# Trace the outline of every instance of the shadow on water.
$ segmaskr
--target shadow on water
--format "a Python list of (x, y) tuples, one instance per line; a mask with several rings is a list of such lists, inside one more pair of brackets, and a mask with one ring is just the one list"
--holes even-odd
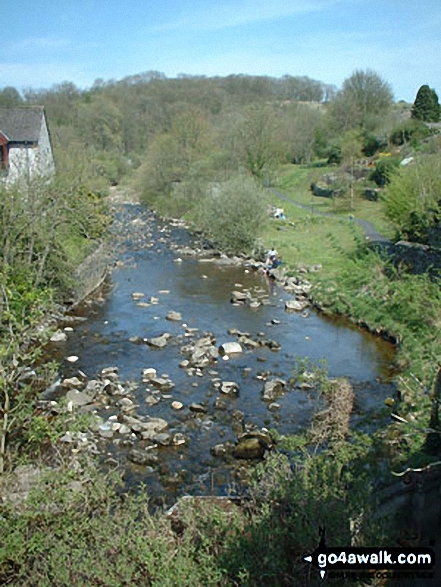
[[(125, 210), (119, 224), (117, 242), (118, 260), (102, 294), (103, 299), (79, 308), (77, 312), (89, 318), (71, 333), (68, 340), (54, 349), (60, 359), (74, 353), (79, 359), (75, 366), (63, 361), (63, 376), (72, 376), (79, 370), (94, 378), (104, 367), (117, 366), (121, 379), (136, 382), (137, 413), (164, 418), (172, 431), (184, 433), (190, 440), (189, 445), (162, 449), (163, 458), (157, 471), (146, 473), (146, 469), (124, 461), (128, 449), (109, 442), (108, 452), (126, 466), (129, 484), (146, 483), (153, 495), (163, 495), (166, 491), (170, 500), (187, 492), (195, 494), (221, 494), (231, 489), (235, 476), (231, 472), (243, 465), (239, 462), (230, 465), (211, 455), (210, 448), (219, 443), (237, 439), (232, 424), (234, 411), (242, 411), (246, 422), (260, 427), (275, 428), (283, 434), (299, 432), (307, 427), (320, 399), (314, 390), (291, 389), (279, 399), (280, 409), (271, 412), (262, 398), (262, 380), (257, 377), (264, 371), (288, 381), (300, 358), (308, 358), (316, 365), (323, 360), (331, 377), (346, 376), (353, 383), (356, 394), (354, 423), (368, 430), (374, 420), (372, 413), (384, 411), (384, 399), (393, 393), (389, 375), (394, 352), (391, 345), (352, 326), (346, 320), (321, 316), (312, 310), (302, 313), (286, 313), (283, 302), (290, 296), (262, 276), (243, 267), (201, 261), (193, 256), (184, 256), (179, 249), (191, 245), (189, 234), (182, 228), (162, 225), (143, 209), (132, 207)], [(227, 330), (236, 329), (248, 333), (252, 339), (270, 339), (282, 345), (277, 353), (263, 346), (226, 361), (220, 360), (203, 370), (203, 376), (190, 376), (178, 365), (184, 358), (179, 349), (192, 338), (184, 336), (188, 327), (199, 330), (193, 334), (197, 338), (208, 332), (213, 334), (218, 345), (235, 339)], [(154, 367), (158, 374), (166, 374), (174, 383), (173, 389), (163, 394), (160, 402), (152, 406), (146, 404), (146, 387), (141, 380), (142, 369)], [(238, 398), (225, 398), (226, 410), (217, 410), (214, 406), (218, 393), (213, 386), (213, 377), (238, 383), (240, 391)], [(259, 294), (265, 302), (258, 307), (234, 306), (230, 301), (232, 290), (248, 290)], [(166, 332), (172, 336), (165, 349), (154, 349), (144, 344), (135, 344), (129, 340), (134, 337), (149, 338), (161, 335)], [(206, 402), (207, 414), (196, 414), (185, 408), (177, 413), (170, 405), (175, 399), (185, 404)], [(171, 309), (182, 314), (182, 322), (167, 321), (166, 316)], [(144, 294), (141, 305), (131, 297), (135, 291)], [(153, 296), (158, 303), (150, 303)]]

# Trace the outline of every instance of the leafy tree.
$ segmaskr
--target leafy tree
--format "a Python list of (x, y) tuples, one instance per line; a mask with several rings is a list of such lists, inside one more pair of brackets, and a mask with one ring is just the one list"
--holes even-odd
[(393, 104), (393, 95), (390, 85), (374, 71), (368, 69), (364, 71), (357, 70), (348, 78), (344, 81), (342, 89), (337, 95), (331, 106), (331, 114), (338, 128), (343, 131), (358, 127), (367, 130), (374, 130)]
[(241, 160), (245, 168), (252, 176), (261, 181), (270, 182), (274, 179), (276, 173), (276, 169), (283, 156), (283, 146), (280, 141), (278, 122), (274, 112), (270, 107), (257, 105), (250, 108), (246, 114), (245, 119), (239, 129), (239, 151)]
[(22, 98), (18, 91), (13, 87), (7, 85), (0, 93), (0, 107), (10, 107), (19, 106), (22, 102)]
[(288, 109), (283, 118), (283, 135), (287, 143), (288, 149), (288, 157), (294, 163), (310, 163), (313, 156), (317, 142), (317, 133), (322, 117), (322, 113), (315, 105), (295, 104), (293, 108)]
[(441, 115), (441, 109), (436, 92), (427, 85), (422, 85), (417, 93), (415, 101), (412, 108), (411, 114), (412, 118), (426, 122), (439, 122)]

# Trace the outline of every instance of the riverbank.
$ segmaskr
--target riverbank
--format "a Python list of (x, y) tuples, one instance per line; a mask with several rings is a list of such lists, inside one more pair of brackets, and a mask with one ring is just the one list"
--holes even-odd
[[(44, 485), (32, 495), (30, 504), (7, 502), (2, 509), (2, 519), (8, 521), (5, 555), (0, 565), (3, 576), (23, 585), (31, 585), (37, 571), (42, 581), (63, 585), (99, 580), (108, 585), (129, 582), (150, 585), (233, 585), (237, 584), (260, 585), (264, 575), (266, 584), (276, 586), (298, 580), (307, 585), (319, 584), (319, 577), (311, 576), (303, 561), (302, 554), (314, 551), (318, 541), (318, 521), (326, 525), (332, 544), (350, 545), (355, 535), (365, 544), (391, 544), (396, 538), (388, 538), (388, 521), (379, 519), (374, 497), (385, 466), (395, 462), (396, 438), (378, 436), (373, 439), (367, 434), (344, 431), (345, 419), (332, 423), (326, 413), (305, 433), (277, 438), (277, 450), (268, 453), (264, 461), (248, 473), (248, 498), (241, 508), (220, 506), (217, 502), (189, 507), (173, 525), (159, 513), (152, 516), (145, 507), (146, 494), (141, 490), (138, 499), (124, 490), (125, 480), (110, 480), (97, 474), (93, 462), (81, 448), (94, 443), (83, 443), (84, 419), (80, 427), (67, 422), (77, 436), (60, 459), (60, 475), (38, 471), (33, 475)], [(161, 338), (166, 313), (171, 309), (170, 293), (150, 296), (150, 290), (140, 291), (130, 281), (126, 302), (128, 311), (140, 317), (146, 312), (152, 312), (148, 325), (157, 324), (157, 335)], [(136, 404), (136, 396), (125, 394), (126, 387), (113, 369), (101, 374), (99, 382), (108, 407), (121, 400), (130, 413), (130, 402)], [(157, 257), (160, 238), (167, 242), (166, 231), (160, 232), (149, 247), (151, 237), (141, 219), (134, 218), (124, 238), (130, 234), (141, 257), (147, 251)], [(230, 309), (249, 313), (266, 307), (251, 307), (263, 295), (241, 287), (242, 299), (236, 297)], [(304, 301), (308, 283), (315, 276), (323, 278), (323, 268), (306, 274), (303, 266), (299, 271), (301, 283), (294, 276), (288, 277), (288, 284)], [(199, 279), (193, 284), (198, 294), (203, 294), (203, 284), (210, 281), (209, 266), (190, 255), (188, 260), (198, 268)], [(168, 322), (171, 335), (193, 334), (186, 341), (199, 341), (198, 333)], [(140, 433), (147, 419), (135, 419), (126, 424), (135, 435)], [(173, 274), (184, 262), (185, 247), (173, 251), (181, 260), (174, 265)], [(133, 351), (149, 352), (145, 344), (127, 341)], [(163, 402), (179, 401), (177, 397), (163, 398), (170, 390), (155, 395)], [(117, 435), (108, 417), (110, 424), (103, 427), (102, 432)], [(268, 439), (254, 435), (260, 451)], [(100, 300), (92, 310), (99, 320), (102, 304)], [(166, 270), (162, 264), (163, 292), (167, 291)], [(210, 340), (201, 350), (217, 350), (217, 346)], [(310, 319), (299, 316), (295, 330)], [(139, 262), (136, 254), (122, 271)], [(260, 350), (275, 358), (272, 350), (262, 345)], [(156, 362), (163, 350), (150, 350)], [(103, 341), (108, 365), (110, 345)], [(41, 533), (42, 511), (47, 532)], [(323, 436), (318, 425), (320, 421), (328, 432)], [(32, 553), (26, 548), (29, 541), (36, 545)], [(49, 551), (54, 554), (48, 562), (43, 554)], [(99, 345), (95, 343), (91, 348), (99, 356)], [(204, 419), (203, 412), (193, 412), (196, 418)], [(201, 365), (189, 365), (185, 369), (201, 369)], [(154, 460), (141, 466), (154, 468)], [(72, 399), (79, 397), (73, 384)], [(197, 320), (185, 311), (182, 317)], [(250, 344), (261, 339), (248, 336)], [(22, 475), (33, 478), (29, 468)], [(113, 554), (110, 563), (106, 554), (110, 549)], [(341, 433), (329, 435), (329, 426), (336, 431)], [(220, 364), (227, 366), (234, 363), (233, 359)], [(136, 366), (149, 366), (143, 359)], [(133, 270), (139, 275), (144, 274), (134, 265)], [(111, 329), (122, 332), (117, 323)], [(168, 373), (171, 361), (165, 357)], [(281, 324), (268, 326), (276, 331)], [(194, 382), (202, 379), (194, 372)], [(224, 333), (227, 325), (224, 320), (221, 327)], [(152, 275), (147, 275), (146, 284), (150, 283)], [(159, 435), (164, 432), (143, 430)], [(90, 550), (91, 538), (96, 547)], [(111, 457), (106, 466), (112, 468)], [(168, 302), (162, 305), (161, 295)], [(193, 350), (187, 360), (193, 360)], [(123, 492), (124, 501), (117, 497)], [(353, 522), (358, 519), (356, 532)]]

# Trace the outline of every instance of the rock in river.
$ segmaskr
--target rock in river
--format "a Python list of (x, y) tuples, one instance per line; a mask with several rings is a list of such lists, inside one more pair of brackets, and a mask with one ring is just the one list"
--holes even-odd
[(239, 393), (239, 387), (237, 383), (233, 382), (222, 382), (220, 387), (220, 391), (224, 394), (230, 396), (237, 397)]
[(288, 311), (303, 311), (310, 304), (305, 300), (286, 300), (285, 303), (285, 309)]
[(165, 333), (159, 337), (155, 337), (150, 339), (146, 339), (146, 343), (150, 346), (154, 348), (164, 348), (167, 344), (168, 339), (170, 338), (170, 334), (166, 333)]
[(170, 321), (180, 321), (182, 320), (182, 316), (179, 312), (173, 311), (169, 311), (166, 316), (166, 319)]
[(272, 402), (276, 399), (282, 395), (285, 386), (285, 382), (280, 379), (273, 379), (275, 380), (266, 381), (264, 385), (263, 394), (263, 400)]
[(233, 451), (234, 457), (242, 459), (259, 459), (263, 458), (265, 451), (265, 447), (261, 443), (258, 438), (243, 438), (235, 447)]
[(219, 352), (222, 356), (227, 355), (232, 355), (239, 354), (243, 352), (242, 346), (237, 342), (233, 341), (235, 342), (227, 342), (222, 344), (219, 348)]

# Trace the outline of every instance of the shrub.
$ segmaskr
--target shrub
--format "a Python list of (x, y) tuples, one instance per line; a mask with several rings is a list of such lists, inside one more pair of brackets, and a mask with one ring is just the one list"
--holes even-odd
[(410, 119), (401, 124), (393, 130), (389, 138), (391, 143), (398, 146), (408, 143), (415, 147), (420, 142), (431, 135), (434, 132), (423, 123), (418, 120)]
[(441, 163), (439, 157), (435, 155), (420, 157), (415, 164), (402, 169), (394, 175), (387, 189), (385, 200), (386, 214), (396, 226), (400, 237), (423, 243), (427, 242), (428, 232), (433, 227), (438, 224), (441, 213), (440, 205), (441, 193)]
[(370, 179), (374, 181), (379, 186), (383, 186), (389, 183), (391, 175), (398, 169), (399, 165), (399, 160), (394, 157), (383, 157), (376, 162), (375, 169), (371, 174)]
[(224, 250), (235, 253), (246, 252), (251, 250), (255, 244), (261, 225), (267, 217), (267, 199), (264, 191), (253, 179), (241, 177), (235, 177), (222, 184), (217, 188), (213, 188), (210, 194), (201, 203), (197, 216), (197, 221), (205, 234), (211, 238)]

